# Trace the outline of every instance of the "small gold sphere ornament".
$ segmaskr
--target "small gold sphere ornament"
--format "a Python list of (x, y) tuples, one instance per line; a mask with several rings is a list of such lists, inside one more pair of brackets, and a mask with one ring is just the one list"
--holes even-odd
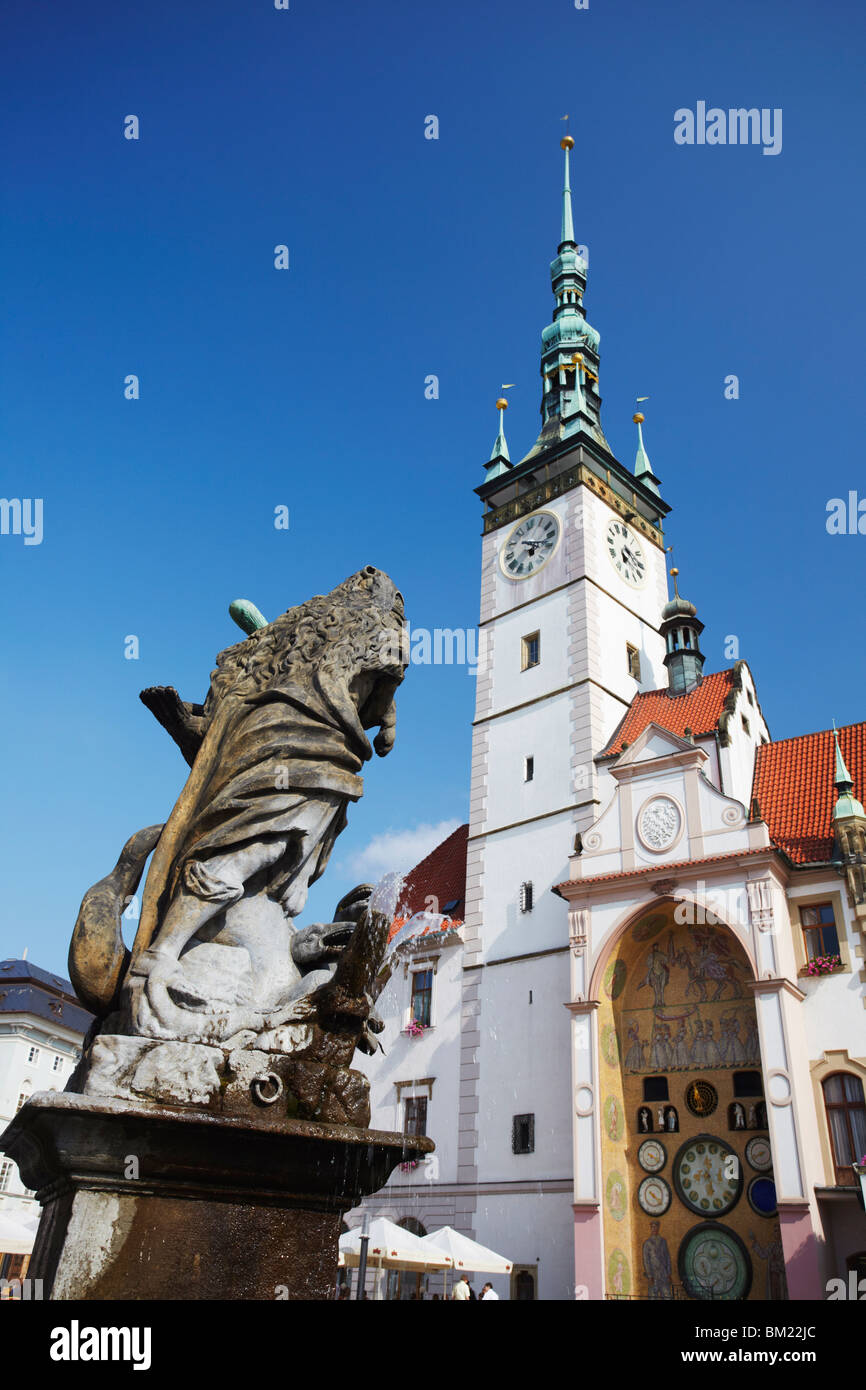
[(671, 576), (675, 579), (678, 577), (679, 571), (678, 567), (672, 567), (669, 572)]
[(639, 424), (643, 423), (645, 418), (641, 412), (636, 412), (633, 416), (633, 422)]
[(496, 402), (496, 408), (499, 410), (504, 410), (508, 408), (508, 401), (504, 397), (500, 397)]
[(570, 135), (566, 135), (561, 139), (560, 143), (562, 150), (571, 150), (575, 144), (574, 140)]

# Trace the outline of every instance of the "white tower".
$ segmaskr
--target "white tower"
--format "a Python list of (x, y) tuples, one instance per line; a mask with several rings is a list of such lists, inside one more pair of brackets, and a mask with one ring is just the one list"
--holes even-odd
[(569, 177), (570, 136), (566, 136), (562, 236), (550, 273), (556, 304), (552, 323), (542, 332), (542, 431), (524, 459), (512, 465), (501, 426), (479, 495), (484, 503), (480, 626), (484, 669), (479, 671), (473, 745), (466, 906), (459, 1133), (458, 1214), (464, 1229), (525, 1265), (539, 1297), (573, 1296), (571, 1111), (568, 1015), (562, 1005), (569, 998), (568, 915), (550, 888), (567, 877), (576, 834), (597, 819), (601, 798), (594, 762), (638, 691), (668, 685), (659, 617), (668, 596), (662, 522), (667, 512), (640, 436), (634, 474), (613, 457), (600, 418), (598, 334), (585, 320), (586, 263), (574, 238)]

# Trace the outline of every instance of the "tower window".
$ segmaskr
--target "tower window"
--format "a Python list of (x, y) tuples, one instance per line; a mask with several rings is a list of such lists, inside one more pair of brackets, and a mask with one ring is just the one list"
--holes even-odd
[(522, 638), (521, 669), (525, 670), (540, 665), (540, 632), (537, 631)]
[(529, 1154), (534, 1152), (534, 1114), (525, 1114), (513, 1116), (512, 1145), (512, 1151), (516, 1154)]
[(520, 908), (521, 912), (526, 913), (531, 912), (533, 908), (533, 885), (531, 881), (521, 883), (520, 892)]
[(741, 722), (744, 732), (748, 735), (750, 735), (750, 724), (748, 719), (743, 715), (741, 715)]
[(640, 656), (638, 649), (627, 642), (626, 646), (627, 656), (627, 666), (630, 676), (639, 681), (641, 679)]
[(56, 1055), (53, 1060), (53, 1071), (59, 1071), (62, 1066), (63, 1059), (60, 1055)]
[(404, 1134), (417, 1137), (422, 1137), (426, 1135), (427, 1129), (427, 1097), (407, 1098), (405, 1102), (404, 1125)]
[(14, 1165), (10, 1160), (3, 1160), (0, 1163), (0, 1192), (7, 1191), (11, 1182), (13, 1173)]
[(40, 1052), (38, 1047), (30, 1047), (28, 1055), (28, 1063), (33, 1064), (37, 1064), (39, 1061)]
[(527, 782), (534, 780), (534, 757), (529, 756), (524, 759), (524, 780)]
[(812, 960), (818, 956), (839, 954), (839, 943), (833, 908), (829, 902), (799, 909), (804, 937), (807, 959)]

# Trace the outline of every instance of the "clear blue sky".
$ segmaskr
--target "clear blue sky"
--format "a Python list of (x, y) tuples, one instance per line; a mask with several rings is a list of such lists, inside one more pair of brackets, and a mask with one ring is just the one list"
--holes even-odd
[[(79, 900), (135, 829), (168, 816), (187, 771), (177, 750), (136, 697), (147, 684), (174, 684), (186, 699), (203, 699), (216, 652), (236, 639), (226, 605), (247, 596), (270, 617), (373, 562), (402, 587), (413, 626), (466, 627), (477, 621), (480, 509), (474, 494), (494, 437), (499, 383), (515, 381), (507, 422), (513, 458), (526, 451), (539, 429), (539, 334), (551, 315), (548, 265), (558, 242), (561, 114), (572, 113), (576, 234), (591, 250), (587, 316), (601, 333), (604, 422), (614, 451), (633, 462), (633, 397), (648, 393), (646, 443), (666, 499), (684, 590), (700, 605), (709, 670), (724, 666), (723, 638), (737, 634), (775, 738), (866, 717), (862, 602), (866, 537), (826, 535), (826, 501), (866, 487), (862, 448), (864, 18), (861, 5), (741, 0), (709, 7), (682, 0), (479, 4), (295, 0), (282, 12), (266, 0), (44, 5), (6, 0), (3, 64), (3, 495), (44, 498), (44, 543), (3, 535), (3, 951), (62, 970)], [(367, 790), (310, 901), (311, 918), (326, 919), (377, 837), (466, 818), (474, 683), (463, 668), (413, 667), (400, 693), (396, 751), (368, 767)], [(757, 148), (674, 145), (674, 111), (697, 104), (783, 109), (783, 152), (772, 158)], [(290, 246), (291, 270), (273, 269), (275, 244)], [(141, 400), (123, 399), (126, 374), (140, 376)], [(288, 533), (271, 525), (277, 504), (291, 508)], [(726, 374), (740, 376), (740, 400), (723, 399)], [(140, 117), (140, 140), (123, 139), (125, 115)], [(440, 399), (424, 400), (426, 374), (439, 375)], [(440, 140), (424, 140), (426, 115), (440, 117)], [(140, 638), (140, 660), (123, 659), (126, 635)]]

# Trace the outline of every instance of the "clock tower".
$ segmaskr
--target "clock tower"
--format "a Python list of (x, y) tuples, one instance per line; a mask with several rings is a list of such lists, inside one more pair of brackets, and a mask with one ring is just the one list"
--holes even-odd
[[(665, 641), (659, 630), (667, 593), (663, 522), (668, 510), (647, 457), (638, 416), (638, 448), (634, 471), (617, 460), (601, 424), (599, 333), (587, 321), (584, 305), (588, 264), (575, 238), (569, 174), (572, 137), (565, 136), (561, 238), (550, 269), (555, 309), (541, 340), (541, 433), (525, 457), (512, 463), (504, 432), (505, 399), (499, 399), (500, 426), (484, 482), (476, 490), (483, 504), (480, 652), (473, 740), (466, 902), (458, 1182), (466, 1184), (465, 1227), (494, 1249), (516, 1220), (542, 1224), (559, 1243), (570, 1226), (572, 1139), (561, 1118), (570, 1112), (569, 1020), (561, 1004), (570, 997), (567, 918), (551, 887), (566, 877), (577, 834), (598, 818), (602, 799), (594, 757), (602, 750), (638, 691), (666, 686)], [(507, 1049), (496, 1043), (504, 1029), (512, 1035)], [(519, 1214), (503, 1206), (518, 1201), (529, 1205)], [(535, 1196), (519, 1193), (530, 1182)]]

